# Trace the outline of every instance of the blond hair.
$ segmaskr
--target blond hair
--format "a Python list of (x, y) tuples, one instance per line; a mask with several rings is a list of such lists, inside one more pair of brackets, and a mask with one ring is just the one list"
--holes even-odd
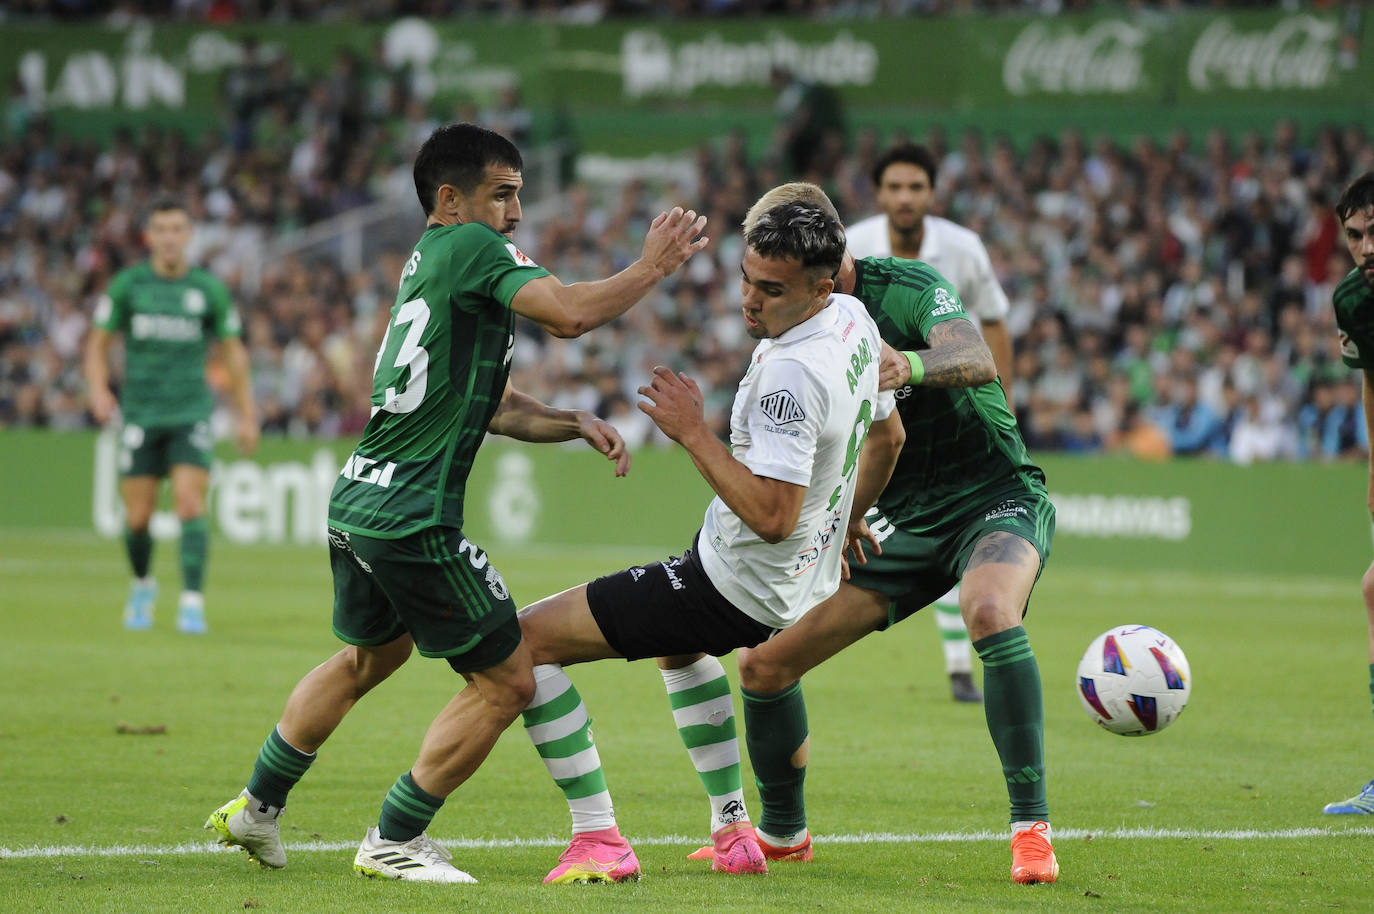
[(743, 222), (743, 232), (746, 236), (751, 233), (760, 217), (765, 213), (778, 206), (791, 203), (796, 203), (819, 209), (838, 224), (842, 225), (842, 221), (829, 197), (819, 186), (806, 182), (791, 182), (776, 187), (766, 193), (750, 207)]

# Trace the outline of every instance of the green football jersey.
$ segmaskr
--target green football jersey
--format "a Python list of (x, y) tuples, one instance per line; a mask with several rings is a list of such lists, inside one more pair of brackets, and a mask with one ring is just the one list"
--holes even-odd
[[(964, 505), (969, 500), (1019, 483), (1044, 492), (1044, 473), (1031, 462), (999, 381), (970, 388), (942, 388), (908, 385), (896, 391), (897, 405), (907, 436), (890, 481), (877, 502), (886, 518), (909, 532), (920, 533), (943, 522), (951, 509)], [(918, 351), (929, 347), (925, 337), (938, 322), (968, 317), (955, 290), (938, 272), (924, 262), (895, 258), (866, 258), (856, 261), (857, 280), (853, 294), (863, 302), (877, 324), (883, 339), (896, 349)]]
[(434, 525), (461, 527), (466, 483), (475, 454), (498, 407), (508, 379), (515, 320), (509, 304), (524, 283), (550, 274), (527, 258), (506, 237), (482, 223), (428, 227), (404, 267), (397, 296), (375, 364), (371, 416), (358, 446), (346, 462), (330, 498), (329, 523), (343, 530), (383, 538), (397, 538)]
[(1339, 284), (1333, 293), (1333, 303), (1337, 326), (1340, 336), (1342, 360), (1348, 367), (1366, 369), (1374, 365), (1374, 292), (1365, 282), (1359, 270), (1355, 268)]
[(207, 347), (212, 340), (240, 336), (241, 325), (226, 286), (206, 270), (193, 267), (179, 279), (159, 276), (148, 261), (118, 272), (97, 305), (94, 320), (95, 327), (124, 336), (125, 367), (120, 399), (121, 412), (126, 425), (153, 428), (192, 424), (207, 419), (213, 408), (213, 397), (205, 378)]

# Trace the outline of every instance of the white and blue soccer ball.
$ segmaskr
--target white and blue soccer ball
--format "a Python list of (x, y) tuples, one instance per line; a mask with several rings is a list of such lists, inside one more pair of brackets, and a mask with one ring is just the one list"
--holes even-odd
[(1155, 733), (1169, 726), (1185, 709), (1190, 696), (1191, 676), (1188, 660), (1180, 647), (1162, 632), (1145, 625), (1127, 625), (1111, 629), (1094, 639), (1078, 665), (1077, 690), (1083, 709), (1104, 729), (1123, 736), (1141, 736)]

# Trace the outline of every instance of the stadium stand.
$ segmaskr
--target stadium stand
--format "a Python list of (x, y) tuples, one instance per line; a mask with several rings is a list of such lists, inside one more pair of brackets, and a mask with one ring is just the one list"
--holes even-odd
[[(941, 158), (936, 211), (980, 233), (1013, 305), (1009, 323), (1016, 340), (1015, 401), (1032, 450), (1195, 455), (1235, 460), (1362, 458), (1367, 452), (1357, 382), (1340, 362), (1329, 292), (1350, 268), (1330, 205), (1349, 178), (1374, 167), (1374, 147), (1362, 126), (1328, 126), (1305, 137), (1287, 120), (1259, 132), (1120, 141), (1070, 130), (1017, 146), (1004, 136), (933, 129), (918, 137), (866, 127), (808, 176), (827, 187), (848, 222), (874, 212), (867, 166), (886, 144), (903, 138), (926, 142)], [(197, 228), (191, 256), (230, 283), (244, 318), (256, 392), (267, 434), (356, 436), (367, 417), (367, 379), (405, 251), (420, 225), (408, 171), (414, 148), (442, 118), (474, 118), (520, 136), (530, 122), (516, 88), (485, 109), (431, 110), (395, 72), (342, 52), (329, 72), (309, 79), (279, 59), (241, 83), (227, 77), (222, 126), (194, 138), (157, 125), (119, 131), (107, 145), (61, 135), (15, 91), (4, 109), (12, 141), (0, 148), (0, 426), (88, 427), (79, 354), (95, 299), (115, 270), (141, 258), (138, 215), (154, 196), (169, 191), (188, 200)], [(700, 377), (719, 429), (726, 429), (731, 394), (751, 343), (733, 312), (740, 247), (734, 228), (760, 190), (791, 177), (778, 149), (752, 153), (744, 135), (734, 133), (701, 143), (681, 176), (659, 181), (531, 183), (518, 243), (568, 282), (603, 275), (633, 258), (644, 224), (661, 208), (681, 201), (710, 215), (713, 244), (676, 279), (609, 328), (578, 341), (520, 334), (513, 383), (551, 402), (595, 409), (621, 425), (631, 443), (664, 443), (633, 403), (650, 366), (667, 363)], [(384, 251), (366, 258), (310, 233), (374, 215), (390, 220)], [(220, 5), (265, 15), (263, 4), (89, 4), (61, 4), (60, 10), (98, 16), (157, 7), (164, 15), (211, 16)], [(29, 2), (11, 12), (57, 16), (59, 7)], [(321, 4), (299, 4), (298, 17), (323, 16)], [(364, 17), (372, 7), (360, 2), (345, 7)], [(527, 147), (532, 170), (546, 157)]]

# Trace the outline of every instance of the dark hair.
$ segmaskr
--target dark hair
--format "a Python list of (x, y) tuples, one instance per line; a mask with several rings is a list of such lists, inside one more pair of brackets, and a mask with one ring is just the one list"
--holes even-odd
[(871, 177), (875, 187), (881, 186), (883, 175), (887, 168), (894, 163), (905, 163), (914, 165), (924, 170), (933, 188), (937, 177), (938, 162), (934, 154), (924, 145), (909, 143), (902, 143), (887, 149), (875, 162), (871, 171)]
[(456, 123), (437, 128), (421, 146), (414, 165), (414, 179), (417, 195), (426, 215), (430, 214), (437, 204), (437, 190), (444, 184), (453, 185), (466, 194), (472, 193), (483, 180), (488, 165), (506, 166), (522, 172), (523, 163), (519, 150), (505, 136), (471, 123)]
[(1344, 190), (1335, 207), (1338, 220), (1342, 223), (1354, 213), (1368, 209), (1374, 208), (1374, 172), (1366, 172), (1355, 180)]
[(189, 210), (184, 202), (178, 198), (164, 196), (156, 198), (147, 209), (144, 220), (145, 226), (155, 214), (166, 212), (179, 211), (189, 214)]
[(838, 272), (846, 251), (845, 235), (839, 222), (820, 208), (794, 202), (777, 205), (760, 216), (745, 237), (746, 244), (764, 257), (800, 260), (804, 269), (832, 279)]

